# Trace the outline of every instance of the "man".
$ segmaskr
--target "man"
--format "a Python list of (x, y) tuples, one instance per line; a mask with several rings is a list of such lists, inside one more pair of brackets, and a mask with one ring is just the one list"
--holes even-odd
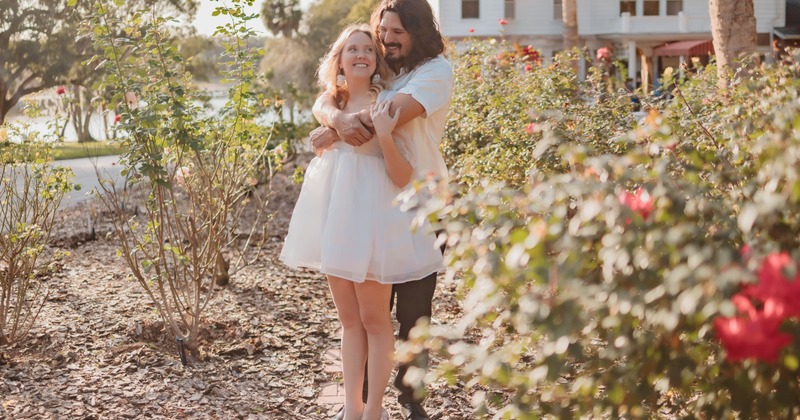
[[(393, 97), (391, 112), (400, 109), (400, 116), (393, 135), (397, 141), (410, 141), (414, 148), (416, 174), (447, 177), (447, 169), (439, 147), (444, 131), (452, 93), (453, 73), (450, 63), (441, 55), (444, 51), (444, 41), (427, 0), (383, 0), (372, 13), (371, 24), (385, 51), (385, 59), (397, 76), (390, 88), (398, 93)], [(357, 147), (372, 139), (371, 122), (368, 113), (347, 114), (339, 110), (331, 95), (321, 95), (315, 104), (314, 115), (326, 128), (316, 129), (311, 136), (312, 143), (318, 152), (325, 149), (339, 139)], [(398, 336), (403, 340), (407, 339), (410, 331), (419, 319), (432, 316), (432, 301), (436, 284), (436, 272), (422, 279), (393, 286), (393, 297), (396, 296), (396, 317), (400, 325)], [(398, 399), (404, 419), (411, 420), (430, 419), (422, 405), (422, 396), (414, 395), (413, 389), (403, 382), (408, 365), (400, 365), (394, 384), (400, 392)], [(342, 411), (335, 418), (342, 418)]]

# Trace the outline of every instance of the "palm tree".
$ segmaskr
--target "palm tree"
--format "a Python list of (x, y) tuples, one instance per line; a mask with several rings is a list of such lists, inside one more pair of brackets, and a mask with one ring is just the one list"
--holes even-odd
[(569, 50), (578, 46), (579, 39), (578, 32), (577, 11), (576, 0), (562, 0), (562, 16), (564, 28), (563, 29), (563, 50)]
[(740, 65), (736, 62), (737, 58), (754, 53), (757, 45), (757, 34), (753, 0), (710, 0), (709, 5), (713, 42), (717, 61), (719, 81), (717, 85), (721, 88), (726, 88), (728, 81), (728, 76), (730, 69), (735, 69)]

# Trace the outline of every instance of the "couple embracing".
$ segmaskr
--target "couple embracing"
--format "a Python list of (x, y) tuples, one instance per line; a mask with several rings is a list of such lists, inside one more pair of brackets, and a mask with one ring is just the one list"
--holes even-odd
[[(411, 231), (412, 216), (393, 205), (394, 199), (414, 178), (431, 174), (446, 178), (447, 169), (438, 147), (443, 134), (452, 91), (453, 77), (451, 64), (442, 56), (445, 44), (427, 0), (382, 0), (373, 12), (370, 25), (349, 25), (326, 54), (317, 74), (322, 93), (314, 105), (314, 114), (323, 126), (313, 131), (311, 137), (317, 157), (310, 162), (280, 258), (287, 266), (315, 268), (326, 275), (342, 328), (341, 350), (346, 404), (335, 418), (373, 420), (389, 418), (381, 403), (393, 369), (394, 337), (390, 312), (394, 302), (401, 340), (406, 338), (418, 319), (430, 317), (437, 272), (443, 266), (442, 251), (435, 246), (435, 236), (429, 225)], [(408, 366), (400, 366), (395, 380), (403, 419), (428, 419), (421, 400), (403, 380)]]

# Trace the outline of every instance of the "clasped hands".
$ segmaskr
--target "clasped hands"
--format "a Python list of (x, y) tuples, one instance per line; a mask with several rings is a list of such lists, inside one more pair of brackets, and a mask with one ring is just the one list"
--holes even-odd
[(337, 129), (321, 126), (311, 131), (309, 135), (310, 141), (316, 155), (319, 156), (326, 150), (330, 148), (337, 140), (341, 140), (355, 147), (361, 146), (371, 140), (375, 132), (375, 128), (372, 119), (372, 114), (377, 104), (369, 108), (356, 113), (340, 113), (334, 121), (334, 126), (340, 128)]

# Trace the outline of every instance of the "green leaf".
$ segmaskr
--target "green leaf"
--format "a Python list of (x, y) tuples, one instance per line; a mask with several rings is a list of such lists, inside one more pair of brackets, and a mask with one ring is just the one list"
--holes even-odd
[(784, 363), (787, 368), (792, 371), (796, 371), (800, 365), (800, 363), (795, 355), (786, 355), (784, 359)]

